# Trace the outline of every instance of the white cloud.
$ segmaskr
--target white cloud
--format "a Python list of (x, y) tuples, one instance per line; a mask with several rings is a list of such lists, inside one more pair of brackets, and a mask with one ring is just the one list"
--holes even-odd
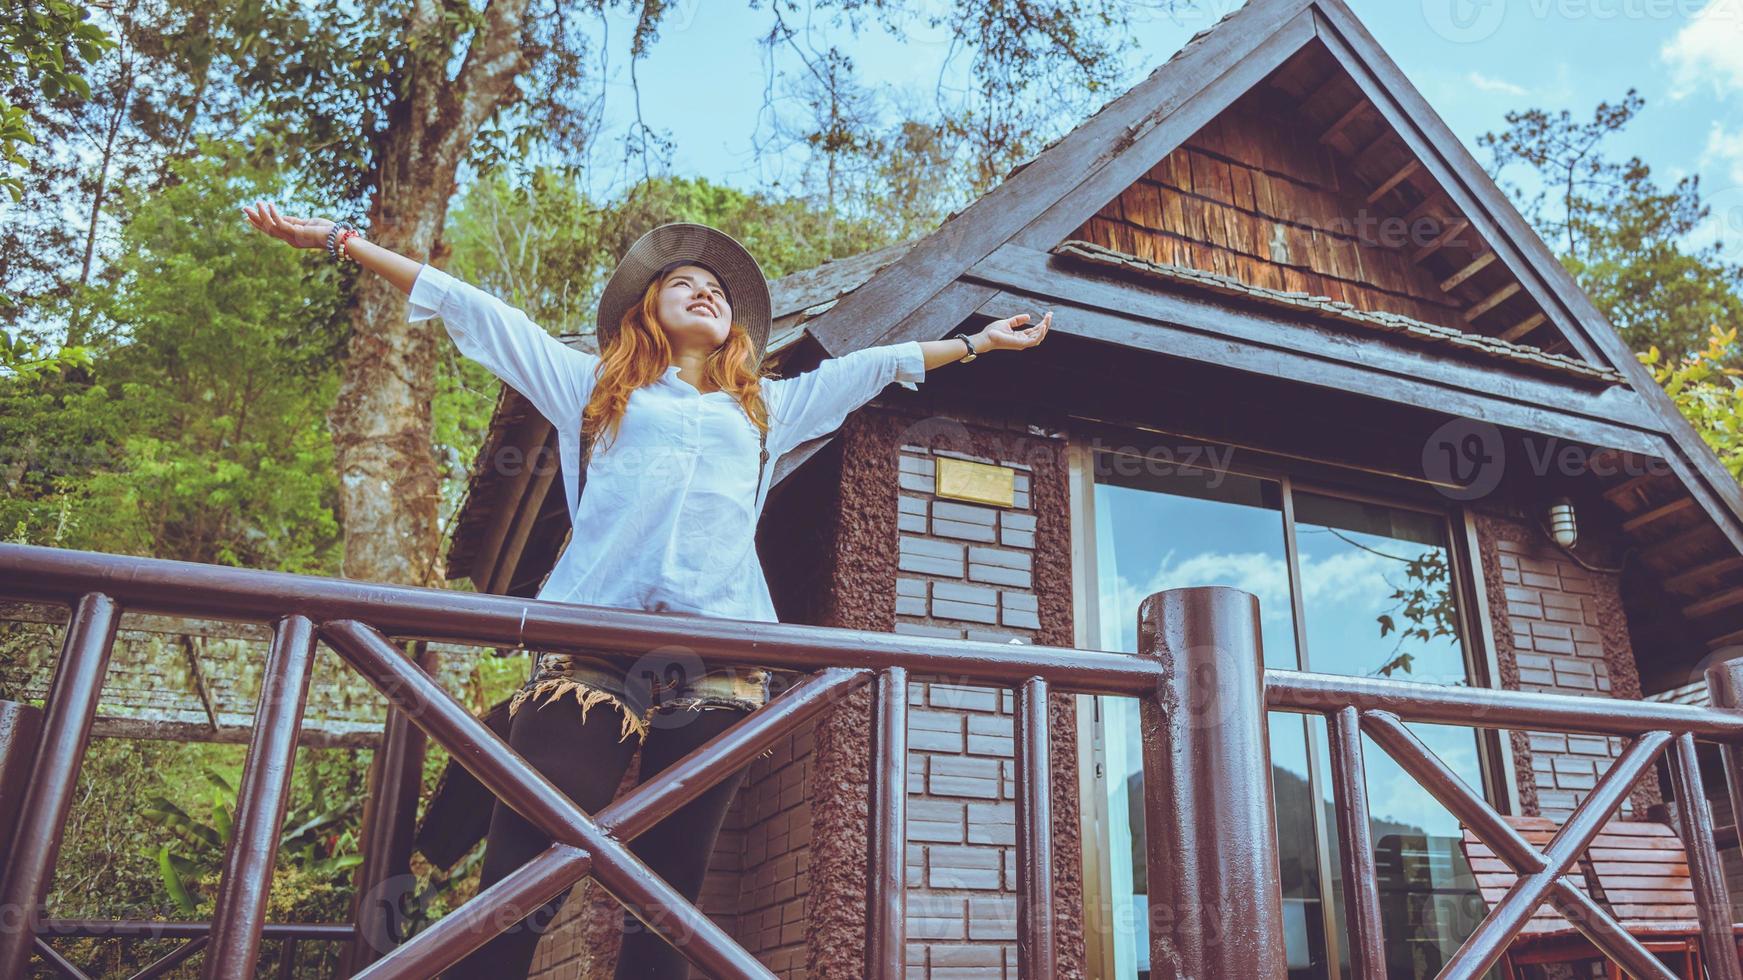
[(1529, 93), (1524, 87), (1505, 80), (1485, 75), (1477, 71), (1470, 71), (1466, 77), (1470, 85), (1483, 92), (1518, 97), (1524, 97)]
[(1719, 95), (1731, 92), (1743, 92), (1743, 0), (1713, 0), (1696, 13), (1661, 50), (1661, 57), (1672, 69), (1672, 97), (1680, 99), (1689, 95), (1699, 88), (1709, 86)]
[[(1387, 605), (1393, 589), (1386, 581), (1386, 573), (1397, 574), (1403, 572), (1403, 562), (1371, 552), (1350, 550), (1334, 552), (1329, 558), (1318, 559), (1310, 552), (1304, 551), (1301, 557), (1301, 574), (1305, 591), (1305, 601), (1314, 606), (1338, 605), (1347, 607), (1352, 611), (1366, 607), (1366, 611), (1376, 611)], [(1395, 548), (1401, 554), (1405, 553), (1402, 548)]]
[(1743, 128), (1729, 132), (1721, 121), (1715, 120), (1711, 125), (1699, 163), (1702, 170), (1719, 177), (1734, 186), (1743, 186)]
[[(1163, 555), (1147, 580), (1137, 583), (1123, 576), (1101, 584), (1101, 610), (1104, 630), (1118, 630), (1104, 640), (1132, 650), (1136, 637), (1135, 611), (1146, 596), (1169, 589), (1222, 584), (1257, 595), (1263, 620), (1285, 626), (1293, 618), (1287, 568), (1280, 556), (1260, 552), (1238, 553), (1195, 553), (1182, 559), (1172, 552)], [(1338, 610), (1341, 614), (1374, 613), (1389, 605), (1393, 586), (1387, 583), (1386, 574), (1400, 575), (1403, 566), (1395, 559), (1365, 551), (1343, 550), (1322, 558), (1306, 552), (1301, 557), (1306, 602), (1315, 607)]]
[(1168, 589), (1212, 585), (1226, 585), (1252, 593), (1260, 599), (1261, 618), (1286, 623), (1292, 616), (1289, 599), (1287, 567), (1279, 557), (1263, 553), (1197, 553), (1178, 561), (1174, 551), (1161, 556), (1155, 569), (1146, 581), (1136, 582), (1123, 576), (1116, 576), (1116, 582), (1100, 582), (1102, 627), (1107, 648), (1134, 649), (1136, 640), (1136, 610), (1145, 597)]

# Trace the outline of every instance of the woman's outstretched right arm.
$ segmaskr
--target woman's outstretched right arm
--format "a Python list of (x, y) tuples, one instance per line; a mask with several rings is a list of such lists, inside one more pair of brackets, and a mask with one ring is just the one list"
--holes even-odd
[[(381, 275), (410, 298), (408, 318), (414, 322), (438, 315), (459, 350), (521, 393), (552, 423), (562, 425), (578, 420), (594, 385), (598, 356), (566, 345), (532, 322), (523, 312), (487, 293), (436, 269), (357, 236), (346, 239), (344, 253), (364, 268)], [(301, 248), (324, 248), (333, 223), (324, 219), (293, 218), (279, 214), (271, 204), (243, 209), (250, 222), (264, 232)]]

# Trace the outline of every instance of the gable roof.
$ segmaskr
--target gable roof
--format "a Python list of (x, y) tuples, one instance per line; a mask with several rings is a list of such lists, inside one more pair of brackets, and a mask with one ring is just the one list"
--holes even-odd
[[(1624, 383), (1592, 397), (1575, 395), (1579, 380), (1565, 377), (1551, 386), (1510, 384), (1508, 392), (1487, 391), (1480, 375), (1423, 383), (1402, 359), (1389, 376), (1374, 371), (1366, 388), (1359, 383), (1366, 365), (1347, 359), (1305, 379), (1535, 433), (1586, 441), (1597, 447), (1666, 461), (1669, 474), (1614, 480), (1603, 497), (1623, 512), (1623, 532), (1664, 568), (1689, 560), (1710, 576), (1678, 576), (1677, 584), (1697, 590), (1722, 587), (1737, 618), (1712, 641), (1743, 642), (1743, 582), (1719, 577), (1743, 570), (1743, 490), (1519, 212), (1341, 0), (1251, 0), (1193, 39), (1149, 76), (1010, 172), (1004, 180), (805, 327), (833, 357), (864, 346), (944, 336), (972, 316), (998, 317), (1033, 309), (1036, 297), (1056, 305), (1055, 330), (1121, 343), (1139, 340), (1160, 352), (1188, 358), (1231, 349), (1166, 335), (1209, 334), (1245, 345), (1254, 355), (1233, 367), (1275, 372), (1288, 354), (1285, 341), (1272, 340), (1291, 325), (1281, 318), (1249, 317), (1231, 330), (1220, 310), (1213, 319), (1192, 305), (1152, 294), (1145, 314), (1131, 313), (1133, 292), (1115, 297), (1098, 281), (1075, 277), (1057, 254), (1078, 228), (1217, 116), (1303, 51), (1317, 46), (1334, 57), (1362, 100), (1348, 111), (1377, 114), (1411, 158), (1369, 196), (1374, 201), (1408, 178), (1431, 180), (1454, 216), (1494, 253), (1484, 261), (1513, 277), (1507, 291), (1538, 310), (1524, 328), (1551, 332), (1568, 355), (1556, 364)], [(1142, 322), (1143, 330), (1095, 328), (1121, 316)], [(1151, 282), (1151, 293), (1192, 293), (1192, 285)], [(1712, 614), (1712, 602), (1690, 604), (1690, 614)], [(1678, 521), (1692, 516), (1704, 519), (1698, 528)]]
[[(1001, 183), (917, 241), (790, 276), (790, 299), (780, 307), (770, 352), (791, 352), (806, 333), (830, 357), (875, 344), (940, 338), (974, 317), (997, 318), (1052, 303), (1055, 330), (1190, 360), (1214, 360), (1240, 371), (1267, 374), (1595, 447), (1613, 459), (1664, 460), (1670, 472), (1604, 481), (1601, 497), (1621, 513), (1621, 531), (1666, 582), (1691, 601), (1682, 612), (1706, 619), (1701, 632), (1716, 642), (1743, 640), (1743, 491), (1508, 199), (1340, 0), (1252, 0), (1195, 37), (1150, 75), (1009, 172)], [(1302, 57), (1330, 58), (1340, 78), (1313, 91), (1326, 138), (1355, 119), (1380, 128), (1387, 145), (1363, 176), (1368, 204), (1442, 213), (1433, 249), (1468, 229), (1482, 251), (1457, 255), (1452, 273), (1433, 277), (1443, 292), (1488, 281), (1463, 309), (1464, 325), (1418, 330), (1394, 316), (1348, 316), (1352, 312), (1291, 295), (1232, 294), (1217, 279), (1131, 255), (1117, 256), (1125, 270), (1149, 276), (1142, 289), (1067, 257), (1086, 222), (1242, 99)], [(782, 458), (789, 470), (827, 440), (823, 438)], [(1509, 308), (1520, 318), (1497, 326), (1494, 313)], [(1353, 169), (1380, 139), (1345, 160)], [(1716, 588), (1727, 601), (1717, 604), (1701, 598)], [(1350, 341), (1359, 326), (1370, 342)]]

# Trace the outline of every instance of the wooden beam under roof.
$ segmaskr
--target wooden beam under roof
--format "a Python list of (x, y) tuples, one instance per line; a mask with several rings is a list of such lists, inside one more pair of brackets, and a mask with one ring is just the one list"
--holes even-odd
[(1700, 544), (1715, 535), (1724, 539), (1718, 528), (1711, 525), (1703, 525), (1689, 530), (1643, 548), (1640, 553), (1642, 559), (1653, 561), (1675, 558), (1677, 552), (1694, 545)]
[[(1304, 107), (1317, 100), (1341, 82), (1347, 81), (1347, 76), (1334, 68), (1323, 81), (1312, 90), (1299, 98), (1299, 105)], [(1275, 85), (1275, 78), (1272, 85), (1283, 91), (1287, 91)]]
[(1318, 138), (1318, 142), (1322, 144), (1328, 144), (1334, 139), (1356, 118), (1371, 105), (1365, 97), (1358, 97), (1357, 101), (1334, 121)]
[(1467, 321), (1472, 321), (1495, 308), (1520, 291), (1522, 287), (1518, 281), (1512, 281), (1493, 292), (1465, 311), (1464, 315)]
[(1707, 562), (1667, 578), (1661, 583), (1667, 591), (1680, 592), (1685, 588), (1701, 581), (1738, 570), (1743, 570), (1743, 556), (1731, 555), (1712, 561)]
[(1404, 220), (1407, 225), (1414, 225), (1416, 221), (1427, 216), (1428, 211), (1438, 205), (1442, 206), (1443, 210), (1453, 212), (1453, 216), (1440, 219), (1443, 227), (1462, 218), (1444, 194), (1438, 188), (1427, 196), (1404, 215)]
[(1396, 188), (1422, 167), (1420, 160), (1413, 157), (1404, 166), (1399, 169), (1367, 195), (1366, 203), (1373, 204)]
[(1369, 143), (1353, 153), (1350, 159), (1352, 166), (1359, 166), (1373, 155), (1382, 145), (1393, 139), (1395, 135), (1390, 128), (1383, 128), (1381, 132)]
[(1700, 618), (1743, 603), (1743, 586), (1736, 586), (1682, 607), (1684, 615), (1691, 618)]
[(1547, 315), (1539, 311), (1503, 331), (1498, 335), (1499, 339), (1511, 342), (1519, 339), (1547, 321)]
[(1624, 497), (1659, 481), (1661, 475), (1648, 473), (1632, 477), (1621, 483), (1601, 491), (1602, 497), (1614, 503)]
[(1454, 289), (1491, 264), (1496, 260), (1496, 252), (1488, 251), (1474, 259), (1465, 266), (1440, 282), (1439, 287), (1443, 292), (1449, 292)]
[(1627, 519), (1621, 524), (1621, 530), (1625, 533), (1630, 533), (1664, 518), (1694, 508), (1695, 502), (1692, 497), (1686, 496)]
[(1419, 264), (1448, 244), (1456, 237), (1469, 228), (1470, 224), (1467, 220), (1460, 218), (1447, 225), (1439, 235), (1419, 249), (1412, 257), (1413, 263)]

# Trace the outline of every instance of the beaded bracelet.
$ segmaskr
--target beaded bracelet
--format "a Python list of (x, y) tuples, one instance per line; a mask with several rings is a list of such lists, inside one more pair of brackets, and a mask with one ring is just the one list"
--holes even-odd
[(363, 233), (353, 227), (336, 221), (328, 231), (328, 254), (334, 257), (336, 262), (357, 261), (345, 254), (345, 239), (352, 237), (363, 237)]
[(335, 254), (340, 260), (358, 261), (353, 257), (345, 250), (346, 242), (352, 238), (362, 238), (361, 234), (357, 229), (348, 227), (338, 235), (334, 247)]

